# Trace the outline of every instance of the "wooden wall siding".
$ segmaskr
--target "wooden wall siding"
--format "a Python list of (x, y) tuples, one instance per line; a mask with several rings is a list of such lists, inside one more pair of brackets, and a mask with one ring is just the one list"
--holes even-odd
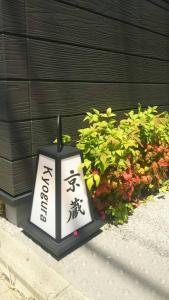
[[(14, 122), (10, 123), (4, 122), (0, 122), (0, 156), (10, 161), (19, 160), (19, 159), (33, 156), (37, 154), (39, 147), (52, 143), (56, 136), (57, 118), (55, 118), (34, 120), (30, 121), (20, 122)], [(85, 114), (79, 115), (73, 115), (69, 117), (63, 117), (63, 132), (66, 134), (70, 134), (73, 140), (77, 140), (78, 136), (78, 129), (87, 126), (87, 123), (83, 121)], [(126, 110), (116, 111), (118, 118), (123, 117), (125, 112), (129, 110), (125, 109)], [(159, 110), (169, 110), (169, 105), (165, 104), (167, 105), (159, 106)], [(147, 106), (147, 102), (150, 105), (155, 105), (156, 103), (152, 103), (146, 100), (141, 102), (143, 106)], [(102, 107), (100, 106), (101, 112), (108, 106), (103, 105)], [(131, 104), (132, 108), (135, 106)]]
[(158, 0), (127, 0), (91, 0), (35, 0), (0, 0), (0, 189), (14, 196), (30, 191), (33, 183), (33, 172), (35, 165), (35, 156), (39, 147), (51, 143), (56, 135), (56, 118), (59, 111), (63, 116), (63, 132), (72, 135), (73, 139), (77, 138), (77, 129), (86, 125), (82, 121), (85, 112), (95, 107), (103, 111), (110, 105), (118, 114), (118, 118), (122, 117), (124, 112), (137, 107), (137, 103), (141, 102), (143, 106), (152, 105), (160, 105), (161, 110), (169, 110), (169, 5), (166, 1)]
[(152, 4), (156, 5), (158, 7), (156, 8), (161, 8), (167, 11), (169, 11), (169, 4), (167, 0), (146, 0), (153, 3)]
[(27, 53), (26, 40), (25, 38), (9, 36), (8, 35), (4, 35), (4, 41), (5, 69), (5, 73), (2, 77), (2, 79), (7, 78), (12, 78), (23, 79), (28, 78), (27, 65)]
[[(136, 107), (138, 102), (142, 102), (145, 107), (147, 103), (150, 105), (159, 105), (162, 103), (164, 105), (169, 103), (169, 84), (148, 84), (98, 83), (66, 82), (31, 82), (31, 95), (30, 100), (31, 104), (29, 104), (28, 91), (28, 82), (21, 81), (0, 81), (0, 121), (7, 121), (37, 119), (41, 118), (56, 117), (59, 111), (64, 115), (79, 114), (84, 113), (93, 107), (97, 107), (102, 110), (111, 105), (116, 110), (126, 109), (129, 107)], [(30, 105), (31, 107), (31, 116), (30, 113)]]
[(0, 157), (0, 189), (1, 189), (13, 196), (15, 196), (23, 193), (32, 189), (33, 180), (34, 178), (33, 176), (34, 158), (29, 158), (21, 160), (18, 160), (14, 162), (9, 161)]
[[(56, 137), (57, 119), (58, 118), (54, 118), (50, 119), (45, 119), (32, 121), (32, 150), (33, 154), (37, 154), (39, 148), (43, 146), (44, 145), (50, 144), (54, 141)], [(83, 122), (84, 116), (85, 115), (81, 115), (79, 116), (75, 116), (71, 117), (63, 118), (62, 122), (63, 132), (65, 134), (70, 134), (73, 140), (78, 138), (77, 130), (84, 127), (85, 123)]]
[(4, 54), (4, 43), (3, 36), (4, 35), (0, 34), (0, 80), (3, 76), (4, 78), (5, 70), (5, 64), (4, 57), (5, 59)]
[(3, 29), (2, 16), (2, 0), (0, 0), (0, 31), (1, 33)]
[(122, 110), (136, 107), (139, 102), (143, 105), (158, 105), (162, 104), (165, 105), (169, 104), (169, 84), (144, 84), (122, 83), (99, 83), (65, 82), (32, 82), (30, 87), (31, 115), (33, 119), (56, 117), (59, 112), (64, 115), (84, 114), (92, 108), (96, 107), (102, 111), (110, 106), (115, 110)]
[[(39, 148), (43, 146), (44, 145), (51, 144), (56, 137), (57, 118), (54, 118), (50, 119), (45, 119), (32, 121), (32, 151), (33, 155), (37, 154)], [(84, 128), (89, 125), (88, 124), (87, 122), (83, 122), (85, 115), (82, 114), (82, 115), (63, 118), (63, 132), (64, 134), (68, 134), (72, 137), (72, 141), (74, 142), (79, 138), (78, 129), (83, 128)], [(123, 115), (131, 109), (127, 110), (121, 111), (116, 111), (117, 116), (117, 120), (125, 117)], [(159, 106), (159, 112), (162, 111), (169, 111), (169, 105)]]
[(169, 72), (169, 62), (146, 58), (109, 52), (66, 45), (62, 45), (55, 43), (41, 41), (29, 40), (28, 42), (29, 56), (28, 64), (30, 69), (29, 71), (32, 79), (40, 79), (70, 81), (98, 81), (107, 82), (118, 81), (123, 82), (164, 83), (168, 82)]
[(0, 121), (0, 156), (9, 160), (13, 160), (18, 159), (32, 155), (31, 140), (31, 122), (15, 122), (17, 123), (4, 122)]
[(30, 112), (30, 106), (28, 94), (29, 92), (28, 82), (20, 81), (0, 81), (0, 121), (9, 121), (24, 120), (31, 119)]
[(158, 32), (162, 34), (169, 35), (169, 20), (168, 15), (169, 5), (162, 0), (154, 0), (150, 1), (146, 0), (141, 1), (139, 0), (132, 0), (128, 1), (124, 0), (105, 0), (107, 1), (99, 0), (91, 0), (93, 1), (87, 0), (61, 0), (58, 2), (68, 3), (66, 4), (71, 5), (78, 7), (107, 17), (121, 20), (123, 22), (127, 22), (134, 25), (148, 29), (152, 31)]
[[(0, 158), (0, 188), (5, 191), (14, 196), (30, 191), (32, 188), (34, 180), (34, 174), (36, 162), (36, 156), (31, 157), (23, 159), (12, 162), (2, 158)], [(51, 142), (55, 138), (56, 132), (56, 119), (50, 119), (46, 120), (33, 121), (33, 150), (35, 154), (40, 147)], [(75, 133), (77, 129), (81, 127), (85, 127), (87, 123), (82, 122), (84, 115), (80, 116), (67, 118), (66, 117), (63, 123), (63, 132), (70, 134), (75, 138)], [(169, 110), (169, 105), (162, 106), (158, 109), (162, 111)], [(121, 111), (117, 112), (119, 118), (124, 117), (124, 112)]]
[[(67, 4), (79, 7), (104, 16), (121, 20), (123, 22), (128, 22), (135, 25), (158, 32), (169, 35), (169, 21), (168, 16), (169, 4), (161, 0), (154, 0), (150, 1), (146, 0), (141, 1), (139, 0), (131, 0), (126, 2), (125, 0), (120, 1), (118, 0), (113, 1), (109, 0), (104, 1), (100, 0), (64, 0), (62, 4), (67, 3)], [(43, 9), (46, 1), (22, 0), (18, 0), (14, 1), (8, 0), (0, 0), (0, 30), (4, 30), (5, 32), (20, 33), (26, 33), (25, 16), (25, 4), (26, 6), (26, 12), (36, 22), (36, 16), (35, 11), (38, 12)], [(52, 6), (54, 9), (56, 5), (59, 5), (56, 0), (52, 1), (57, 3), (56, 4), (51, 1), (48, 1), (49, 4), (48, 7)], [(63, 1), (59, 0), (59, 3)], [(160, 19), (160, 22), (156, 21)], [(51, 17), (54, 19), (54, 16)]]
[(27, 67), (27, 55), (26, 44), (26, 40), (25, 38), (9, 36), (8, 35), (0, 34), (0, 80), (4, 79), (13, 78), (21, 79), (28, 78)]
[(0, 0), (0, 30), (5, 32), (25, 34), (26, 32), (26, 28), (25, 9), (25, 1), (23, 0), (13, 0), (15, 1), (9, 0)]
[[(35, 155), (37, 154), (39, 148), (45, 145), (51, 144), (54, 140), (56, 137), (57, 118), (53, 118), (51, 119), (46, 119), (36, 120), (32, 121), (32, 154)], [(78, 129), (83, 128), (84, 128), (89, 125), (88, 124), (87, 122), (83, 122), (85, 115), (84, 114), (77, 116), (65, 117), (62, 119), (63, 127), (63, 133), (71, 135), (73, 142), (77, 140), (79, 137), (78, 133)], [(116, 112), (117, 116), (117, 119), (124, 118), (124, 113), (130, 111), (126, 109), (126, 110), (122, 111), (118, 111)], [(169, 109), (169, 105), (164, 105), (166, 106), (159, 106), (159, 111), (168, 111)], [(147, 107), (147, 102), (146, 105)]]
[[(117, 51), (125, 53), (130, 53), (138, 55), (153, 57), (169, 60), (169, 38), (134, 26), (120, 21), (94, 14), (94, 13), (73, 7), (51, 0), (48, 1), (44, 0), (37, 0), (39, 1), (28, 0), (27, 15), (28, 24), (27, 27), (28, 34), (37, 37), (41, 37), (45, 39), (49, 39), (62, 42), (71, 43), (78, 45), (82, 45), (85, 47), (96, 47), (99, 49), (105, 49), (111, 51)], [(169, 20), (168, 22), (168, 28), (169, 26)]]

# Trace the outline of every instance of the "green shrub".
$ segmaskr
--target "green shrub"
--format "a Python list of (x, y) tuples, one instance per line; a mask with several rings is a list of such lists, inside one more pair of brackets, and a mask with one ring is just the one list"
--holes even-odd
[(95, 109), (91, 112), (88, 112), (84, 120), (89, 123), (88, 127), (79, 130), (79, 139), (77, 146), (83, 153), (84, 161), (81, 167), (85, 169), (85, 178), (88, 188), (91, 193), (94, 204), (103, 217), (103, 213), (112, 218), (115, 224), (121, 224), (128, 220), (128, 215), (132, 212), (132, 208), (137, 206), (140, 200), (150, 194), (160, 191), (167, 191), (169, 184), (168, 176), (169, 158), (169, 115), (167, 112), (157, 113), (157, 107), (149, 107), (143, 111), (140, 105), (137, 112), (131, 111), (126, 114), (126, 118), (117, 123), (116, 116), (109, 107), (104, 114)]

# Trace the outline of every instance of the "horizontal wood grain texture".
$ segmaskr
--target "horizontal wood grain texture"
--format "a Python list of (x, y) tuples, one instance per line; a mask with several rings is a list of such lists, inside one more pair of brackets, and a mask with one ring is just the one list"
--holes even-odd
[[(101, 14), (108, 17), (118, 19), (122, 21), (127, 22), (158, 32), (162, 34), (169, 35), (169, 17), (168, 13), (169, 13), (167, 9), (169, 9), (168, 4), (160, 0), (155, 0), (149, 1), (145, 0), (139, 1), (141, 0), (132, 0), (128, 1), (124, 0), (95, 0), (89, 1), (91, 0), (62, 0), (68, 4), (72, 4), (76, 6), (90, 10), (96, 13)], [(164, 8), (156, 6), (159, 5)], [(154, 2), (155, 4), (151, 3)]]
[[(12, 161), (27, 157), (33, 155), (37, 154), (39, 147), (52, 143), (55, 138), (56, 138), (57, 118), (52, 118), (50, 119), (33, 120), (32, 122), (20, 122), (12, 123), (0, 122), (0, 157), (2, 157)], [(78, 136), (78, 129), (87, 125), (83, 122), (84, 114), (81, 115), (77, 116), (63, 117), (63, 132), (71, 135), (73, 140), (76, 140)], [(124, 116), (124, 112), (131, 108), (134, 109), (137, 107), (137, 104), (128, 107), (124, 110), (120, 111), (118, 109), (117, 113), (119, 117)], [(103, 111), (109, 106), (113, 107), (110, 102), (103, 105), (94, 106), (101, 111)], [(141, 102), (143, 107), (145, 106), (158, 104), (156, 103), (152, 104), (149, 100), (144, 102)], [(169, 105), (165, 105), (161, 107), (164, 109), (169, 107)], [(91, 107), (88, 108), (91, 110)]]
[(148, 0), (146, 1), (150, 2), (155, 5), (159, 8), (162, 8), (167, 11), (168, 9), (169, 11), (169, 5), (168, 0)]
[(28, 64), (30, 69), (29, 71), (32, 79), (46, 79), (50, 80), (77, 81), (103, 81), (101, 82), (109, 81), (136, 82), (153, 83), (151, 82), (165, 83), (169, 83), (169, 62), (121, 54), (115, 53), (111, 53), (98, 50), (82, 48), (66, 45), (62, 45), (55, 43), (40, 41), (30, 40), (28, 41), (29, 57)]
[[(48, 120), (47, 117), (47, 113), (44, 120), (44, 112), (48, 112), (50, 108), (46, 107), (47, 100), (40, 103), (35, 103), (35, 107), (42, 108), (37, 110), (36, 118), (41, 117), (40, 120), (33, 119), (32, 121), (6, 122), (0, 121), (0, 156), (9, 160), (14, 160), (19, 159), (36, 154), (39, 147), (50, 143), (55, 139), (56, 135), (57, 120), (56, 117), (59, 112), (63, 115), (71, 115), (63, 117), (63, 131), (66, 133), (71, 135), (73, 139), (77, 139), (77, 130), (86, 125), (82, 121), (86, 112), (91, 110), (93, 106), (101, 111), (105, 111), (107, 107), (112, 107), (115, 112), (119, 114), (123, 114), (123, 111), (132, 108), (137, 108), (139, 101), (143, 107), (150, 105), (167, 105), (169, 102), (168, 98), (162, 98), (162, 95), (167, 93), (166, 88), (162, 90), (163, 84), (158, 89), (152, 85), (150, 91), (147, 85), (136, 85), (134, 90), (133, 86), (122, 85), (120, 88), (116, 83), (111, 86), (109, 85), (100, 85), (99, 87), (95, 87), (97, 91), (97, 97), (102, 97), (98, 98), (85, 99), (81, 98), (76, 102), (72, 99), (68, 100), (64, 103), (65, 107), (61, 108), (63, 100), (60, 98), (58, 103), (52, 102), (51, 112), (54, 112), (54, 119), (52, 114)], [(103, 98), (106, 94), (106, 89), (108, 98)], [(73, 104), (69, 108), (69, 103)], [(145, 87), (148, 88), (146, 93)], [(89, 90), (91, 96), (92, 91)], [(67, 95), (71, 93), (67, 91)], [(42, 99), (39, 95), (38, 99)], [(118, 111), (122, 109), (122, 113)], [(117, 91), (120, 89), (121, 93)], [(79, 114), (79, 116), (73, 114)]]
[[(89, 47), (96, 47), (100, 49), (107, 49), (113, 51), (118, 51), (126, 53), (130, 53), (169, 60), (169, 38), (143, 29), (130, 25), (124, 23), (117, 20), (111, 19), (97, 15), (93, 13), (51, 0), (48, 1), (44, 0), (30, 0), (27, 5), (27, 34), (54, 40), (68, 43), (72, 43)], [(169, 20), (169, 14), (167, 19)], [(169, 28), (169, 21), (168, 25)]]
[(29, 95), (28, 97), (29, 91), (28, 82), (18, 81), (0, 81), (0, 121), (10, 121), (21, 120), (30, 119), (30, 112)]
[[(16, 196), (22, 193), (25, 193), (32, 190), (34, 182), (34, 174), (36, 162), (36, 156), (28, 158), (19, 160), (12, 162), (2, 158), (0, 158), (0, 189), (1, 189), (7, 192), (12, 196)], [(33, 121), (33, 147), (35, 153), (41, 147), (48, 144), (52, 143), (52, 142), (56, 135), (56, 118), (53, 119)], [(77, 138), (76, 130), (84, 127), (88, 124), (83, 122), (82, 123), (83, 115), (81, 116), (66, 118), (64, 118), (63, 123), (63, 133), (71, 134), (73, 138)], [(123, 117), (125, 111), (117, 111), (118, 119)], [(166, 110), (169, 111), (169, 105), (167, 106), (160, 107), (158, 111), (162, 111)]]
[(2, 17), (2, 0), (0, 0), (0, 30), (1, 32), (3, 28)]
[[(117, 124), (119, 124), (120, 120), (121, 120), (127, 117), (126, 114), (127, 113), (128, 113), (132, 110), (136, 113), (138, 112), (138, 108), (134, 108), (130, 107), (130, 108), (123, 111), (121, 110), (116, 112), (115, 111), (116, 115)], [(164, 112), (169, 112), (169, 104), (167, 105), (162, 105), (157, 108), (157, 112), (159, 113)], [(146, 106), (142, 106), (143, 111), (144, 110), (148, 108), (149, 104), (149, 101), (148, 104)]]
[[(57, 122), (57, 118), (53, 118), (51, 119), (45, 119), (32, 121), (32, 152), (33, 154), (37, 154), (38, 149), (43, 146), (45, 145), (52, 144), (56, 137)], [(85, 123), (83, 123), (84, 114), (80, 116), (76, 116), (63, 118), (62, 121), (62, 130), (63, 134), (70, 134), (73, 140), (77, 139), (78, 135), (77, 130), (85, 126)]]
[(3, 35), (4, 50), (4, 54), (5, 70), (3, 74), (1, 70), (0, 73), (0, 79), (11, 78), (19, 78), (23, 79), (28, 77), (27, 68), (27, 55), (26, 40), (25, 38), (15, 37), (7, 35)]
[(14, 162), (9, 161), (0, 157), (0, 188), (8, 193), (13, 196), (15, 196), (20, 194), (31, 190), (34, 178), (33, 175), (33, 168), (34, 164), (33, 159), (35, 158), (27, 158), (22, 160), (18, 160)]
[(32, 154), (31, 141), (31, 122), (17, 122), (9, 123), (0, 121), (0, 156), (9, 160), (14, 160), (22, 158), (27, 156), (31, 156)]
[(106, 83), (97, 83), (67, 82), (31, 82), (30, 87), (31, 115), (33, 119), (41, 118), (56, 117), (59, 112), (62, 115), (82, 114), (94, 107), (103, 110), (107, 107), (111, 106), (115, 110), (127, 109), (131, 107), (137, 107), (138, 102), (142, 103), (142, 105), (165, 105), (169, 104), (169, 84), (140, 84)]
[[(150, 83), (153, 82), (164, 83), (168, 82), (169, 68), (169, 62), (168, 62), (128, 55), (108, 52), (80, 47), (65, 45), (49, 42), (30, 40), (29, 38), (28, 43), (29, 56), (28, 59), (29, 71), (31, 79), (41, 79), (71, 81), (69, 80), (96, 81), (103, 81), (144, 82)], [(23, 38), (4, 36), (4, 44), (6, 71), (4, 75), (5, 76), (12, 79), (19, 78), (23, 79), (28, 77), (27, 68), (26, 40)], [(2, 78), (2, 72), (0, 75)]]
[[(36, 120), (32, 121), (32, 151), (33, 155), (37, 154), (38, 149), (43, 146), (46, 145), (53, 143), (56, 137), (57, 119), (58, 118), (51, 118), (53, 119), (48, 119)], [(63, 117), (62, 122), (63, 132), (64, 134), (68, 134), (72, 137), (72, 141), (74, 142), (78, 140), (79, 135), (77, 130), (85, 127), (89, 125), (88, 124), (87, 122), (83, 122), (85, 115), (81, 115), (79, 116)], [(124, 117), (124, 113), (130, 111), (130, 107), (129, 110), (119, 111), (116, 112), (117, 116), (117, 120), (119, 120)], [(158, 111), (165, 111), (163, 110), (169, 111), (169, 105), (167, 105), (159, 107)], [(148, 107), (149, 103), (147, 100), (147, 105)]]
[(31, 94), (30, 98), (31, 104), (31, 116), (29, 110), (28, 87), (28, 82), (12, 81), (0, 81), (0, 120), (7, 120), (9, 121), (52, 117), (56, 117), (59, 111), (63, 115), (67, 115), (84, 113), (92, 107), (103, 108), (107, 106), (111, 106), (115, 109), (126, 109), (131, 106), (135, 106), (138, 102), (145, 103), (148, 101), (150, 105), (169, 104), (169, 84), (133, 84), (111, 83), (104, 83), (58, 82), (31, 82)]
[(2, 33), (0, 36), (0, 78), (4, 76), (5, 72), (5, 64), (4, 49), (4, 41)]
[(0, 0), (0, 18), (1, 20), (0, 27), (1, 25), (0, 30), (2, 30), (6, 32), (19, 33), (25, 34), (26, 32), (26, 27), (25, 8), (25, 0), (17, 0), (13, 1), (9, 0)]
[(167, 1), (111, 0), (53, 0), (28, 0), (0, 0), (0, 140), (0, 188), (13, 196), (28, 192), (33, 188), (35, 164), (37, 151), (42, 146), (52, 143), (56, 136), (57, 118), (58, 111), (63, 115), (63, 133), (71, 135), (74, 141), (78, 138), (77, 130), (88, 125), (83, 122), (84, 113), (94, 107), (102, 111), (111, 106), (120, 119), (124, 113), (132, 108), (136, 109), (138, 101), (144, 106), (151, 105), (160, 105), (160, 110), (169, 110), (169, 6)]

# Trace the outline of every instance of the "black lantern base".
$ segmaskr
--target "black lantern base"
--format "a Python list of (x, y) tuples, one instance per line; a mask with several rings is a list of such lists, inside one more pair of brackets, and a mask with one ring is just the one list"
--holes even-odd
[(103, 224), (103, 222), (98, 219), (97, 219), (82, 228), (78, 230), (78, 234), (79, 235), (75, 236), (72, 234), (60, 242), (59, 243), (54, 239), (33, 224), (29, 222), (28, 222), (24, 225), (23, 232), (42, 247), (43, 248), (51, 254), (58, 260), (62, 258), (80, 246), (81, 246), (87, 241), (101, 232), (100, 228)]

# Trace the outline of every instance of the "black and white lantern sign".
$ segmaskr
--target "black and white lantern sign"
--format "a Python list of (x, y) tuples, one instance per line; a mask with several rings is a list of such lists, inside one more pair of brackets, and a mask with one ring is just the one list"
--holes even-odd
[[(62, 256), (73, 247), (82, 243), (99, 229), (101, 222), (94, 218), (92, 211), (91, 204), (85, 182), (83, 178), (83, 170), (78, 170), (82, 160), (81, 152), (73, 146), (62, 146), (62, 141), (61, 118), (58, 117), (57, 141), (58, 141), (57, 145), (52, 145), (42, 148), (39, 153), (36, 176), (30, 220), (24, 227), (24, 231), (36, 241), (58, 258)], [(75, 231), (77, 234), (77, 230), (79, 234), (75, 237)]]

